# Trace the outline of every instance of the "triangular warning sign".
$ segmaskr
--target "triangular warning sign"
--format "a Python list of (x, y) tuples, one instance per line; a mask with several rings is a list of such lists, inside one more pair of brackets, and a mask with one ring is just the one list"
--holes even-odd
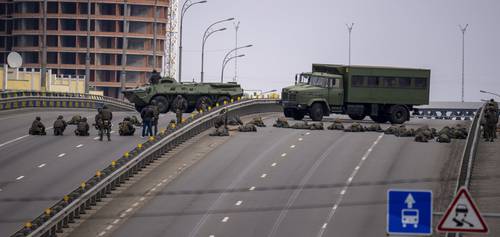
[(465, 187), (462, 187), (457, 194), (441, 219), (437, 227), (437, 231), (442, 232), (465, 232), (486, 233), (488, 232), (488, 228), (485, 222), (477, 208), (468, 191)]

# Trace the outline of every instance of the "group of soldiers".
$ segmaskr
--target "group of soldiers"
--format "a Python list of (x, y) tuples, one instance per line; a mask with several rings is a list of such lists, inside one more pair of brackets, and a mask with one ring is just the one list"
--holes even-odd
[(483, 128), (483, 136), (486, 142), (494, 142), (494, 141), (497, 137), (496, 131), (497, 129), (499, 111), (498, 110), (498, 104), (492, 99), (486, 103), (484, 110), (484, 115), (482, 119), (481, 120), (481, 124)]
[(252, 120), (245, 124), (242, 121), (239, 116), (234, 115), (229, 117), (225, 108), (220, 111), (220, 112), (214, 122), (214, 126), (215, 130), (208, 135), (213, 136), (229, 136), (229, 130), (228, 126), (237, 126), (237, 130), (240, 132), (257, 132), (257, 127), (266, 127), (266, 126), (261, 117), (256, 117), (252, 118)]

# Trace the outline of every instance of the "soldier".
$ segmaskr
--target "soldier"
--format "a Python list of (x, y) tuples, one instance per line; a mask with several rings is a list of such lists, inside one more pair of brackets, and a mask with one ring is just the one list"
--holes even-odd
[(290, 126), (287, 119), (284, 117), (278, 117), (275, 124), (273, 124), (273, 127), (284, 128), (289, 128)]
[(324, 127), (322, 122), (318, 122), (320, 123), (313, 123), (309, 125), (311, 125), (310, 130), (324, 130)]
[(161, 75), (155, 70), (153, 70), (149, 80), (152, 85), (158, 84), (161, 79)]
[(208, 102), (206, 97), (202, 97), (200, 100), (199, 110), (200, 109), (202, 111), (206, 112), (208, 109)]
[(427, 141), (434, 138), (433, 131), (434, 130), (430, 129), (427, 125), (417, 129), (415, 132), (415, 141), (418, 142), (429, 142)]
[(498, 113), (494, 106), (490, 105), (486, 107), (484, 114), (484, 122), (483, 122), (485, 142), (494, 142), (495, 137), (496, 133), (496, 128), (498, 121)]
[(228, 125), (235, 126), (239, 126), (243, 125), (243, 123), (240, 118), (239, 116), (232, 116), (228, 118)]
[(153, 109), (149, 106), (147, 106), (143, 108), (141, 112), (141, 117), (143, 121), (142, 137), (149, 136), (153, 136), (152, 128), (152, 124), (154, 120), (154, 113)]
[(46, 135), (45, 128), (45, 127), (41, 121), (41, 119), (38, 115), (33, 122), (29, 130), (29, 134), (32, 135)]
[(380, 125), (378, 124), (373, 124), (371, 125), (365, 129), (366, 131), (377, 132), (383, 132), (383, 131)]
[(343, 130), (346, 132), (364, 132), (364, 130), (363, 126), (360, 125), (362, 124), (357, 123), (353, 123), (351, 126)]
[(225, 108), (223, 108), (220, 112), (218, 117), (215, 120), (214, 124), (215, 128), (218, 128), (222, 126), (226, 128), (227, 128), (227, 121), (228, 123), (227, 113)]
[(328, 125), (327, 129), (332, 130), (344, 130), (344, 127), (340, 119), (336, 118), (338, 119), (335, 119), (333, 123), (329, 126)]
[(133, 136), (135, 132), (135, 129), (131, 121), (130, 117), (125, 117), (123, 121), (119, 123), (119, 135), (122, 136)]
[(255, 117), (248, 123), (251, 123), (258, 127), (266, 127), (266, 126), (263, 121), (261, 117)]
[(74, 131), (76, 136), (89, 136), (89, 124), (87, 123), (87, 119), (88, 118), (84, 117), (80, 119), (78, 125), (77, 124), (77, 129)]
[(98, 113), (95, 117), (95, 121), (96, 129), (98, 129), (100, 138), (99, 140), (102, 141), (103, 139), (104, 134), (106, 134), (108, 141), (111, 141), (110, 135), (112, 118), (112, 112), (106, 107), (108, 106), (103, 106), (102, 108), (98, 108)]
[(181, 124), (182, 122), (182, 114), (187, 108), (187, 102), (181, 95), (177, 95), (177, 96), (175, 100), (174, 108), (176, 115), (177, 120), (177, 124)]
[(257, 128), (256, 127), (254, 124), (248, 123), (249, 124), (239, 126), (238, 129), (238, 131), (243, 132), (257, 132)]
[(157, 135), (158, 129), (158, 124), (160, 112), (159, 111), (159, 107), (157, 106), (157, 102), (156, 100), (152, 100), (150, 106), (153, 111), (154, 115), (154, 117), (152, 121), (153, 131), (155, 136)]
[(302, 121), (304, 122), (298, 122), (292, 125), (291, 128), (296, 129), (309, 129), (311, 128), (311, 124), (310, 126), (307, 121)]
[(59, 115), (57, 119), (56, 120), (53, 125), (54, 135), (57, 136), (62, 136), (64, 131), (67, 126), (67, 124), (65, 120), (64, 120), (62, 115)]
[(168, 127), (168, 128), (172, 128), (176, 125), (176, 121), (177, 120), (173, 119), (169, 122)]
[(450, 137), (445, 133), (441, 133), (436, 139), (437, 142), (442, 143), (450, 143), (451, 141)]
[(132, 115), (130, 120), (131, 122), (134, 126), (138, 126), (142, 127), (143, 126), (142, 124), (135, 115)]
[(81, 117), (80, 115), (75, 115), (75, 117), (74, 115), (68, 123), (70, 125), (78, 125), (79, 121), (80, 123)]

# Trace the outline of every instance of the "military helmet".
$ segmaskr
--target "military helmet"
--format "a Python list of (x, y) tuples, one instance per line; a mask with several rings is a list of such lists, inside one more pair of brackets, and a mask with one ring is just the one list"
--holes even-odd
[(100, 113), (101, 113), (103, 109), (104, 108), (99, 108), (97, 109), (99, 114)]
[(84, 116), (81, 120), (81, 121), (86, 122), (87, 120), (86, 116), (85, 118)]
[(41, 119), (38, 115), (36, 118), (37, 121), (40, 121)]
[(124, 121), (130, 121), (131, 119), (131, 118), (127, 116), (127, 117), (124, 118)]
[(63, 119), (63, 116), (61, 115), (59, 115), (57, 119)]

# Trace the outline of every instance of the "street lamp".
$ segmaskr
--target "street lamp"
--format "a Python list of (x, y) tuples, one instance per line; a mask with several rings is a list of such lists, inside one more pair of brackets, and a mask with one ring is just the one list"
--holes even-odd
[(346, 24), (346, 26), (348, 30), (349, 37), (348, 38), (348, 63), (349, 67), (351, 64), (351, 34), (354, 24), (355, 23), (350, 23), (352, 24)]
[(481, 93), (490, 94), (495, 96), (500, 97), (500, 94), (495, 93), (482, 90), (480, 90)]
[(226, 30), (226, 28), (221, 28), (217, 30), (211, 30), (211, 27), (217, 24), (219, 24), (225, 22), (234, 20), (234, 18), (229, 18), (227, 19), (218, 21), (212, 24), (205, 30), (202, 41), (201, 63), (201, 75), (200, 80), (202, 84), (204, 80), (204, 50), (206, 41), (212, 34), (217, 32)]
[(459, 26), (462, 33), (462, 84), (461, 101), (463, 104), (464, 100), (464, 70), (465, 52), (465, 33), (468, 27), (468, 24), (466, 24), (463, 28), (460, 24)]
[(206, 3), (207, 1), (205, 0), (201, 1), (193, 2), (190, 0), (186, 0), (183, 5), (181, 9), (180, 21), (179, 32), (179, 67), (178, 78), (179, 82), (181, 82), (182, 76), (182, 40), (183, 26), (183, 22), (184, 16), (188, 9), (192, 6), (198, 4)]
[(226, 66), (228, 62), (234, 59), (236, 59), (240, 57), (244, 57), (246, 55), (242, 54), (241, 55), (233, 56), (228, 58), (224, 61), (223, 61), (221, 73), (221, 83), (223, 83), (223, 78), (225, 66)]
[[(230, 55), (234, 52), (240, 49), (244, 48), (248, 48), (254, 46), (252, 45), (247, 45), (239, 47), (238, 47), (231, 50), (226, 54), (223, 60), (222, 65), (223, 69), (225, 67), (225, 63), (228, 63), (226, 62), (228, 59), (229, 55)], [(221, 83), (223, 83), (223, 79), (221, 74)], [(234, 57), (237, 58), (239, 57)]]

